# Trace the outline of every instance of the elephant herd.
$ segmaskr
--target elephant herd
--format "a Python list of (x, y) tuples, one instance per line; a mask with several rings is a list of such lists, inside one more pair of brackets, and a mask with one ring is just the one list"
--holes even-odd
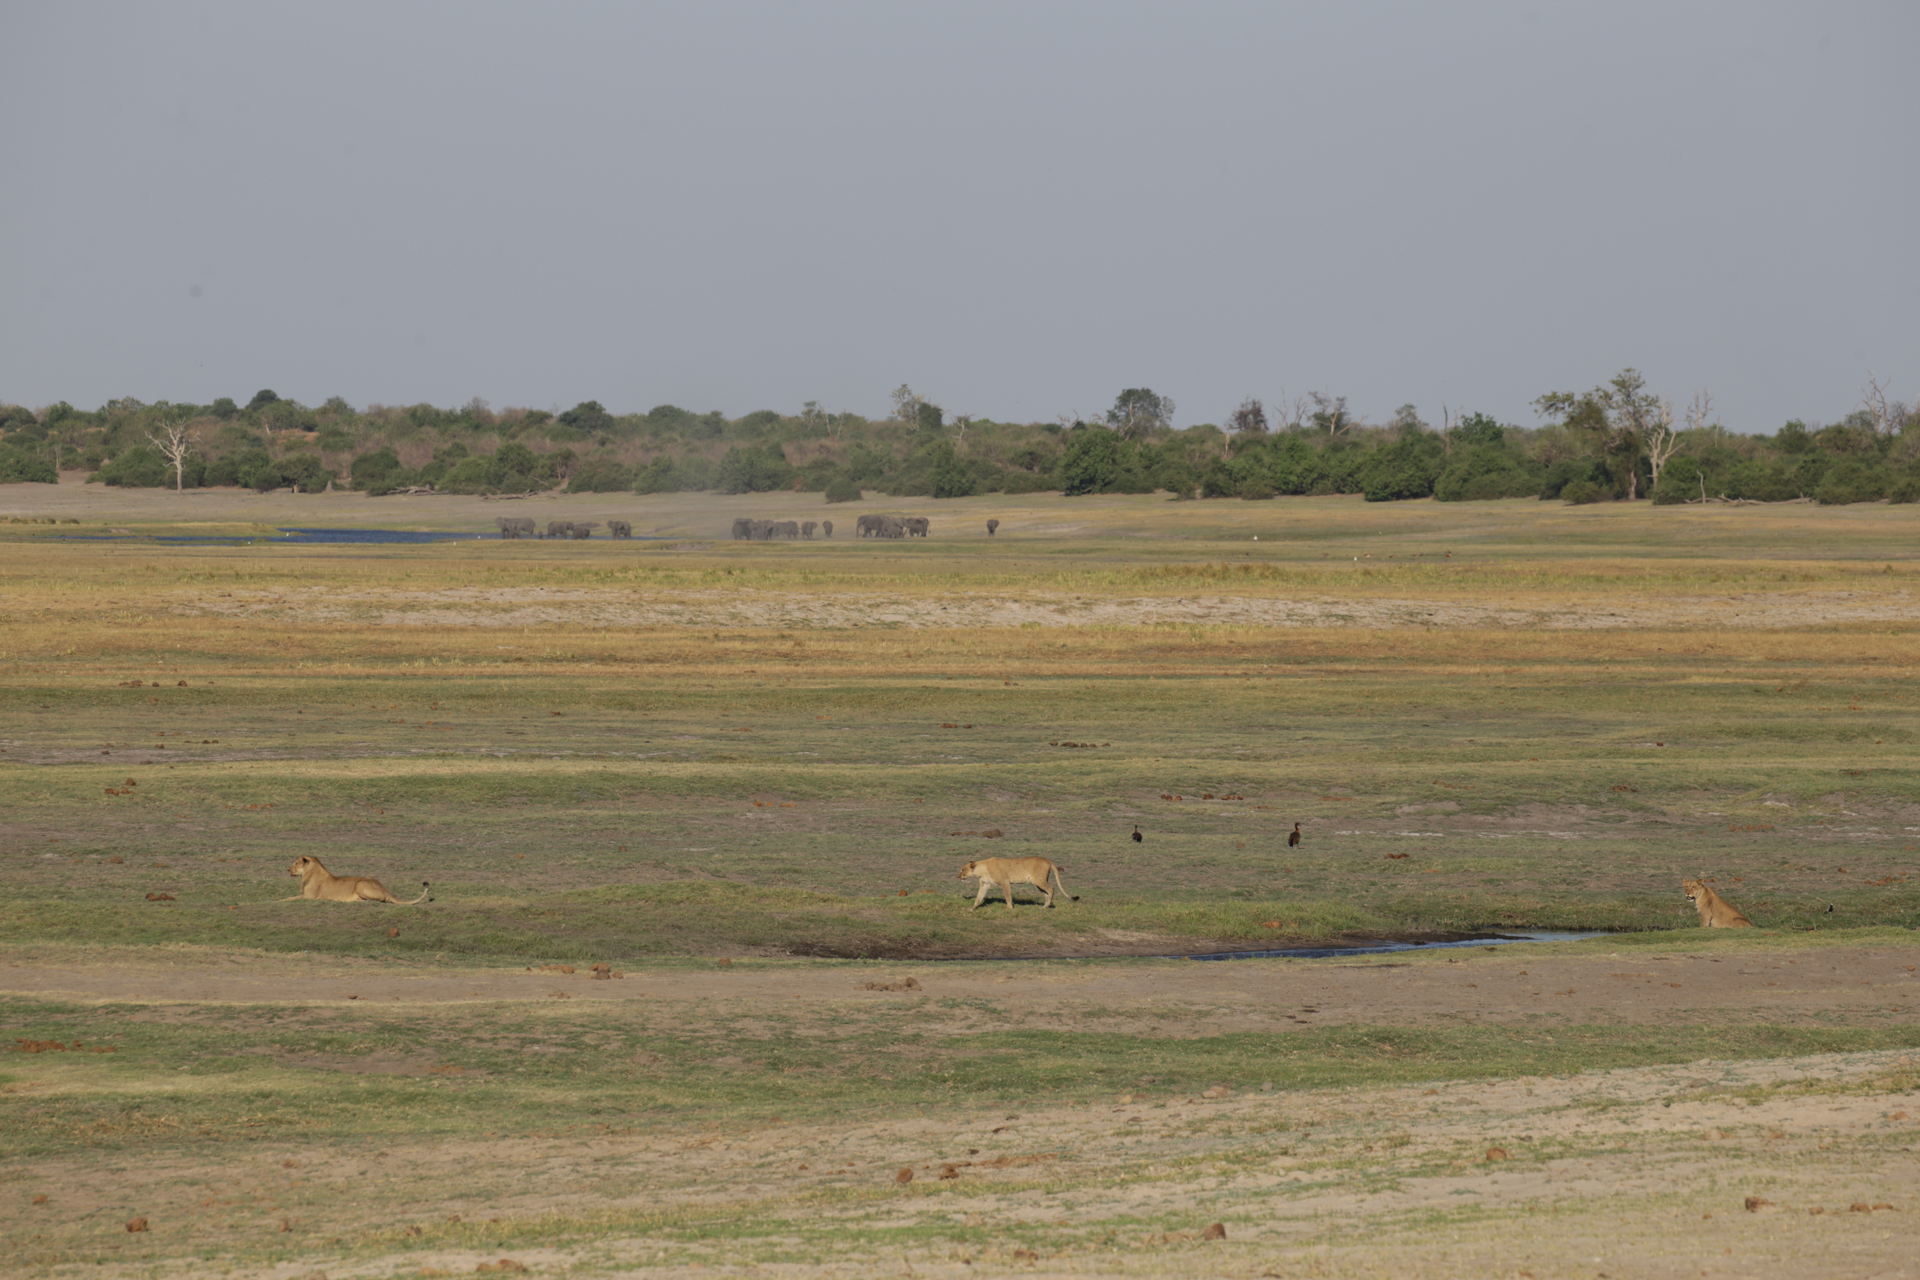
[[(584, 540), (591, 538), (591, 531), (600, 526), (596, 521), (549, 521), (543, 535), (539, 532), (534, 519), (527, 517), (496, 517), (495, 522), (503, 539), (530, 539), (535, 538)], [(607, 525), (611, 538), (628, 539), (633, 535), (630, 521), (614, 520)]]
[(861, 515), (856, 522), (857, 535), (863, 537), (900, 538), (910, 536), (927, 537), (930, 529), (930, 521), (924, 517), (899, 517), (883, 515)]
[(799, 538), (812, 539), (817, 528), (827, 537), (832, 537), (834, 527), (832, 521), (774, 521), (738, 518), (733, 521), (731, 532), (733, 540), (755, 540), (764, 541), (779, 538)]

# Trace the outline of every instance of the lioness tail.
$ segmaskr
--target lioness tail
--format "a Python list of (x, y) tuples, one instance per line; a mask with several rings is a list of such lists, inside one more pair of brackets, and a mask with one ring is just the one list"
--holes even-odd
[(415, 905), (425, 901), (431, 900), (428, 881), (422, 881), (423, 893), (416, 899), (406, 902), (400, 902), (396, 900), (396, 905)]

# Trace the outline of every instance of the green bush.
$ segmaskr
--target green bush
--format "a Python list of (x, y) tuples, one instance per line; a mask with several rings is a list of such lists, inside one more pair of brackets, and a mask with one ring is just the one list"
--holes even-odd
[(1603, 462), (1589, 458), (1571, 458), (1562, 460), (1546, 470), (1540, 480), (1537, 496), (1543, 500), (1559, 498), (1567, 485), (1579, 481), (1586, 481), (1598, 487), (1610, 497), (1615, 494), (1615, 485)]
[(1043, 473), (1038, 474), (1021, 470), (1010, 470), (1004, 473), (999, 491), (1009, 495), (1019, 495), (1051, 491), (1059, 487), (1050, 475)]
[(1680, 457), (1671, 460), (1663, 467), (1661, 477), (1651, 493), (1651, 501), (1657, 505), (1679, 504), (1700, 499), (1703, 495), (1704, 471), (1694, 458)]
[(24, 449), (4, 445), (0, 445), (0, 483), (20, 483), (27, 482), (57, 484), (58, 476), (50, 461), (43, 457)]
[(202, 482), (210, 486), (232, 487), (249, 485), (251, 477), (257, 469), (271, 464), (271, 458), (262, 448), (241, 448), (233, 450), (207, 465)]
[(863, 500), (863, 494), (861, 486), (851, 478), (842, 475), (831, 481), (825, 489), (825, 500), (829, 503), (838, 503)]
[(1564, 485), (1560, 491), (1559, 498), (1570, 505), (1587, 505), (1607, 500), (1612, 496), (1609, 491), (1590, 479), (1580, 479)]
[(402, 470), (401, 462), (392, 447), (383, 447), (355, 457), (349, 468), (349, 480), (354, 489), (369, 490), (382, 485), (392, 473)]
[(1430, 470), (1415, 464), (1393, 472), (1376, 471), (1367, 481), (1363, 491), (1364, 500), (1370, 502), (1410, 500), (1432, 496), (1436, 478)]
[(1433, 496), (1440, 501), (1472, 501), (1527, 496), (1540, 492), (1541, 474), (1523, 459), (1499, 445), (1481, 445), (1457, 451), (1433, 483)]
[(264, 493), (281, 487), (290, 488), (303, 493), (317, 493), (325, 490), (334, 478), (317, 456), (305, 453), (296, 453), (256, 468), (245, 482), (257, 491)]
[(1238, 494), (1241, 499), (1251, 501), (1270, 500), (1276, 497), (1277, 492), (1274, 487), (1263, 479), (1251, 479), (1242, 485)]
[(435, 486), (447, 492), (462, 494), (480, 494), (488, 489), (488, 464), (486, 459), (478, 457), (466, 457), (452, 466)]
[(725, 493), (767, 492), (790, 487), (796, 470), (787, 461), (781, 448), (776, 443), (756, 446), (737, 446), (730, 448), (722, 458), (719, 466), (718, 487)]
[(950, 441), (940, 440), (929, 447), (928, 452), (930, 464), (929, 485), (930, 494), (935, 500), (970, 496), (977, 491), (978, 480), (970, 464), (957, 456)]
[(1073, 432), (1058, 467), (1062, 490), (1066, 497), (1113, 491), (1121, 478), (1121, 437), (1114, 431), (1096, 427), (1083, 427)]
[(156, 487), (173, 488), (175, 481), (174, 467), (155, 449), (145, 444), (121, 452), (92, 476), (91, 480), (110, 486), (135, 488)]
[(601, 493), (625, 491), (634, 487), (636, 480), (634, 469), (622, 465), (615, 459), (603, 457), (590, 458), (576, 468), (569, 480), (567, 493)]
[(1814, 493), (1817, 502), (1823, 505), (1838, 505), (1872, 501), (1876, 501), (1886, 496), (1887, 482), (1884, 472), (1879, 468), (1858, 461), (1848, 460), (1831, 466), (1822, 477)]

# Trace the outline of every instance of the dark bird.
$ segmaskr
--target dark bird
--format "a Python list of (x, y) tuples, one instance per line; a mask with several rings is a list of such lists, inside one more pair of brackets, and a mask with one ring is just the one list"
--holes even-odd
[(1133, 828), (1131, 837), (1133, 841), (1137, 843), (1143, 841), (1143, 836), (1137, 824)]
[(1300, 823), (1296, 823), (1291, 833), (1288, 834), (1287, 843), (1289, 848), (1297, 847), (1301, 841), (1301, 836)]

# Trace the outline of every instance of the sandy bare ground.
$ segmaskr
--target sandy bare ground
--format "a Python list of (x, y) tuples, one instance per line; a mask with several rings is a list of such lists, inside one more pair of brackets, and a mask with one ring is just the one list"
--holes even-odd
[(1230, 595), (1087, 597), (1036, 591), (996, 595), (949, 592), (932, 599), (856, 591), (816, 594), (736, 588), (661, 594), (622, 589), (462, 588), (409, 591), (315, 589), (172, 593), (165, 607), (176, 614), (302, 622), (352, 622), (385, 626), (522, 628), (557, 624), (620, 627), (932, 628), (1093, 627), (1196, 625), (1290, 628), (1433, 628), (1575, 630), (1774, 628), (1920, 620), (1920, 597), (1906, 592), (1838, 591), (1633, 599), (1537, 599), (1525, 606), (1434, 598)]
[[(655, 1213), (730, 1205), (752, 1207), (778, 1236), (803, 1216), (848, 1229), (920, 1227), (919, 1238), (898, 1247), (853, 1245), (827, 1266), (750, 1264), (727, 1239), (690, 1246), (640, 1234), (565, 1250), (474, 1244), (406, 1247), (370, 1261), (334, 1262), (318, 1241), (300, 1262), (245, 1272), (278, 1278), (470, 1274), (505, 1255), (539, 1275), (839, 1275), (1300, 1276), (1905, 1277), (1919, 1275), (1920, 1106), (1871, 1085), (1914, 1062), (1911, 1054), (1877, 1053), (1585, 1073), (1576, 1076), (1278, 1095), (1252, 1091), (1154, 1104), (1112, 1102), (1027, 1114), (992, 1113), (960, 1125), (930, 1120), (826, 1126), (777, 1124), (751, 1133), (390, 1145), (376, 1152), (313, 1153), (286, 1143), (251, 1151), (216, 1169), (171, 1160), (126, 1170), (48, 1161), (12, 1185), (60, 1187), (42, 1217), (83, 1216), (91, 1205), (141, 1204), (159, 1232), (201, 1219), (272, 1220), (289, 1214), (310, 1237), (356, 1200), (393, 1201), (394, 1236), (423, 1223), (439, 1234), (485, 1235), (487, 1223), (583, 1210)], [(87, 1266), (88, 1275), (218, 1274), (216, 1257), (138, 1267)], [(1191, 1226), (1145, 1231), (1124, 1224), (1171, 1212)], [(1728, 1093), (1757, 1086), (1786, 1087), (1755, 1105)], [(1223, 1242), (1201, 1238), (1211, 1222), (1226, 1226)]]
[[(1920, 1276), (1920, 1103), (1910, 1092), (1915, 1053), (1885, 1052), (1357, 1090), (1267, 1091), (1262, 1080), (1222, 1081), (1212, 1096), (1125, 1095), (952, 1115), (770, 1125), (716, 1132), (434, 1142), (402, 1137), (375, 1150), (264, 1143), (217, 1165), (181, 1155), (131, 1163), (85, 1154), (0, 1169), (0, 1224), (77, 1247), (130, 1202), (156, 1224), (145, 1261), (83, 1268), (88, 1275), (204, 1275), (223, 1268), (190, 1239), (198, 1221), (240, 1231), (291, 1222), (301, 1261), (239, 1273), (286, 1278), (470, 1274), (505, 1255), (542, 1275), (969, 1276), (1038, 1272), (1079, 1276)], [(991, 999), (1035, 1027), (1106, 1008), (1137, 1033), (1145, 1010), (1161, 1036), (1333, 1025), (1529, 1024), (1549, 1036), (1555, 1023), (1889, 1025), (1913, 1018), (1920, 947), (1778, 945), (1617, 952), (1606, 941), (1318, 961), (816, 966), (789, 963), (638, 967), (614, 983), (549, 972), (408, 969), (331, 959), (201, 952), (7, 956), (0, 993), (69, 1000), (165, 1004), (534, 1001), (556, 998), (696, 1004), (741, 1015), (854, 1002)], [(775, 1240), (824, 1223), (835, 1227), (832, 1263), (768, 1265), (748, 1260), (755, 1232), (694, 1242), (663, 1233), (613, 1231), (572, 1249), (489, 1243), (491, 1225), (545, 1217), (669, 1214), (678, 1210), (742, 1213)], [(341, 1220), (392, 1234), (392, 1252), (347, 1258), (327, 1242)], [(426, 1060), (350, 1066), (353, 1071), (425, 1074)], [(873, 990), (912, 976), (920, 990)], [(1225, 1241), (1201, 1238), (1211, 1222), (1225, 1224)]]

